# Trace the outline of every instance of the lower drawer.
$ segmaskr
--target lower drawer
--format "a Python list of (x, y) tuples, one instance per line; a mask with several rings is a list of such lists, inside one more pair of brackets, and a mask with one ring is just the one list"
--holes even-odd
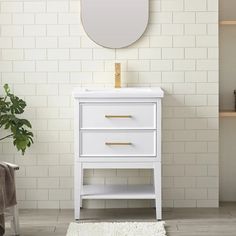
[(96, 132), (92, 131), (82, 131), (80, 139), (80, 156), (87, 157), (95, 156), (99, 157), (104, 156), (138, 156), (142, 157), (145, 156), (156, 156), (156, 131), (111, 131), (113, 132), (105, 131), (100, 131)]

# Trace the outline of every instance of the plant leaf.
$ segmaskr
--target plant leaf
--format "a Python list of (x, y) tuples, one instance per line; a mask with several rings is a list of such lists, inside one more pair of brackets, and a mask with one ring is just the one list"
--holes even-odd
[(6, 94), (9, 94), (10, 93), (10, 89), (8, 84), (4, 84), (4, 86), (3, 86)]

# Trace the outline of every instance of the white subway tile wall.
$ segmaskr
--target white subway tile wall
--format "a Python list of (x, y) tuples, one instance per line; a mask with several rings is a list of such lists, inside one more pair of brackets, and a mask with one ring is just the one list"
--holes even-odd
[[(93, 86), (102, 87), (112, 87), (114, 83), (114, 62), (122, 62), (122, 86), (161, 86), (165, 91), (165, 97), (163, 101), (163, 203), (165, 207), (218, 207), (218, 201), (218, 46), (218, 0), (150, 0), (150, 20), (147, 30), (139, 40), (128, 48), (115, 50), (103, 48), (97, 45), (86, 36), (80, 21), (80, 2), (72, 0), (0, 0), (0, 64), (1, 84), (8, 83), (14, 92), (24, 98), (28, 103), (25, 116), (32, 121), (35, 136), (33, 145), (23, 157), (15, 151), (10, 141), (0, 143), (0, 160), (17, 162), (20, 166), (20, 170), (17, 174), (17, 189), (20, 208), (73, 208), (73, 101), (71, 94), (73, 88)], [(97, 184), (152, 184), (152, 170), (87, 170), (83, 182)], [(85, 201), (83, 206), (96, 208), (125, 207), (152, 207), (153, 201), (108, 201)]]

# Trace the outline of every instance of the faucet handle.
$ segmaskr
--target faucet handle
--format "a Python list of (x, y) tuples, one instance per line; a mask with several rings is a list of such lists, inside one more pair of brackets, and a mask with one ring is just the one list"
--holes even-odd
[(115, 88), (121, 88), (121, 64), (119, 63), (115, 63)]

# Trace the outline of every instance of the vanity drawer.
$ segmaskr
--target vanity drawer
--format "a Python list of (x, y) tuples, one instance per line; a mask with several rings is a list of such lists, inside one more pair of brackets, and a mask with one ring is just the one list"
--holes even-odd
[(103, 129), (110, 128), (116, 129), (114, 128), (120, 129), (124, 128), (137, 129), (156, 129), (156, 103), (85, 103), (80, 105), (81, 117), (80, 127), (86, 129)]
[(80, 156), (89, 156), (87, 157), (96, 156), (140, 156), (156, 156), (156, 131), (131, 131), (133, 132), (125, 131), (117, 131), (111, 132), (107, 131), (101, 132), (102, 131), (97, 132), (91, 131), (82, 131), (80, 138), (81, 138), (80, 143)]

